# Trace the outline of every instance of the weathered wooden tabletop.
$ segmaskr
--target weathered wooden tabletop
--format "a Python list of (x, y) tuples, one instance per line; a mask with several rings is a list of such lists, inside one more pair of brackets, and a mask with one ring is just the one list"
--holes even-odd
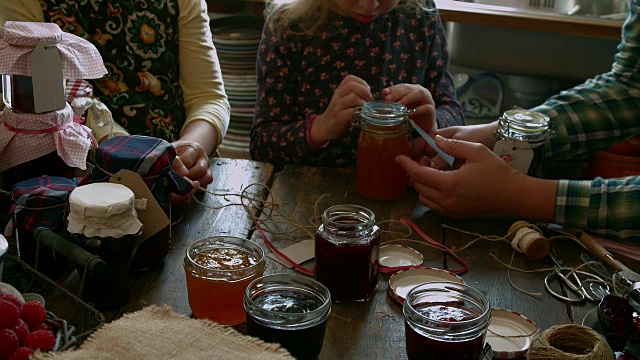
[[(185, 249), (195, 240), (214, 235), (232, 235), (249, 238), (267, 248), (254, 227), (254, 218), (261, 218), (270, 230), (266, 235), (275, 246), (281, 249), (310, 237), (316, 230), (312, 220), (330, 206), (340, 204), (357, 204), (372, 210), (382, 231), (382, 242), (408, 245), (423, 253), (426, 266), (455, 269), (458, 265), (440, 251), (426, 245), (414, 232), (407, 238), (407, 228), (397, 223), (399, 219), (406, 218), (414, 222), (426, 234), (452, 248), (459, 248), (473, 240), (475, 236), (448, 229), (444, 233), (441, 224), (477, 234), (504, 236), (511, 224), (519, 219), (481, 220), (452, 220), (433, 213), (418, 203), (416, 192), (408, 190), (403, 198), (393, 201), (371, 201), (359, 196), (355, 190), (355, 175), (353, 170), (298, 166), (288, 166), (276, 173), (272, 165), (254, 161), (217, 158), (210, 163), (216, 180), (208, 187), (209, 193), (199, 194), (194, 202), (180, 208), (184, 219), (172, 229), (173, 249), (160, 267), (137, 274), (134, 279), (131, 299), (122, 309), (106, 314), (108, 319), (153, 304), (168, 304), (178, 313), (190, 315), (183, 264)], [(550, 296), (544, 289), (544, 281), (547, 271), (533, 272), (551, 265), (547, 260), (533, 262), (516, 253), (506, 241), (493, 242), (482, 240), (457, 254), (469, 263), (469, 271), (461, 276), (466, 283), (478, 289), (488, 297), (492, 306), (519, 312), (534, 322), (543, 330), (558, 324), (581, 323), (586, 313), (595, 307), (595, 302), (570, 306)], [(402, 307), (387, 294), (389, 275), (381, 274), (377, 290), (373, 298), (364, 303), (333, 303), (320, 359), (406, 359)], [(551, 242), (556, 254), (570, 264), (577, 265), (582, 249), (572, 241)], [(266, 273), (294, 272), (269, 258)], [(261, 211), (257, 203), (250, 199), (268, 198), (267, 208), (277, 203), (277, 211)], [(515, 268), (532, 272), (510, 271), (496, 259), (509, 264)], [(535, 295), (529, 295), (515, 290), (510, 281), (516, 286)], [(313, 261), (309, 261), (302, 266), (313, 268)], [(305, 231), (292, 223), (306, 226)], [(244, 333), (244, 325), (235, 328)]]

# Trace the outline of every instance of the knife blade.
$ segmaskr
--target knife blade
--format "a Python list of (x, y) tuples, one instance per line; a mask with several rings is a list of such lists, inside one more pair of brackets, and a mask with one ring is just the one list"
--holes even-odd
[(416, 124), (412, 119), (407, 119), (414, 128), (429, 145), (444, 159), (449, 166), (453, 165), (455, 158), (441, 150), (436, 144), (435, 140), (425, 131)]

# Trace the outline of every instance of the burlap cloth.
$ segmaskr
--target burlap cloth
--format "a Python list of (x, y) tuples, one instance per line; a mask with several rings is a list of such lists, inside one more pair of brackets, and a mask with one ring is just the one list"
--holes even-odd
[(232, 328), (222, 326), (207, 320), (192, 319), (175, 313), (168, 307), (149, 306), (137, 312), (128, 314), (117, 320), (101, 327), (85, 342), (77, 350), (64, 352), (36, 353), (30, 359), (52, 359), (71, 360), (75, 359), (112, 360), (134, 359), (139, 360), (182, 359), (186, 360), (197, 359), (259, 359), (269, 360), (294, 359), (287, 351), (278, 344), (268, 344), (258, 339), (240, 334)]

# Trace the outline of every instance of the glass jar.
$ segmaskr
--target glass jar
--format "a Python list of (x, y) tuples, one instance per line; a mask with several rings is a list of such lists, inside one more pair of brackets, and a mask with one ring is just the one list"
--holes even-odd
[(34, 95), (33, 91), (32, 76), (12, 75), (2, 74), (2, 85), (3, 101), (6, 106), (14, 112), (27, 113), (35, 113)]
[(504, 139), (514, 141), (518, 140), (526, 142), (533, 151), (534, 155), (528, 171), (528, 175), (540, 178), (542, 175), (543, 163), (545, 155), (544, 147), (544, 143), (548, 138), (553, 136), (553, 131), (549, 129), (549, 123), (550, 119), (547, 115), (533, 111), (521, 109), (513, 109), (505, 112), (499, 119), (497, 131), (495, 132), (496, 141)]
[[(135, 208), (135, 197), (133, 192), (124, 185), (112, 183), (96, 183), (80, 186), (73, 190), (69, 197), (69, 211), (67, 229), (73, 241), (91, 254), (99, 256), (105, 263), (106, 268), (104, 273), (89, 275), (84, 280), (84, 289), (83, 298), (96, 304), (96, 307), (102, 310), (114, 309), (123, 305), (128, 301), (130, 295), (129, 280), (129, 271), (132, 260), (138, 246), (138, 237), (142, 233), (143, 225), (139, 220)], [(82, 277), (85, 272), (84, 267), (77, 270)]]
[(405, 322), (405, 334), (407, 355), (410, 360), (425, 358), (426, 353), (430, 359), (436, 360), (443, 359), (480, 359), (484, 344), (487, 329), (491, 319), (489, 301), (481, 292), (467, 285), (453, 282), (433, 282), (416, 286), (407, 294), (403, 307)]
[(198, 318), (206, 318), (223, 325), (236, 325), (245, 322), (246, 318), (243, 306), (243, 300), (246, 288), (254, 280), (263, 275), (266, 264), (265, 253), (259, 245), (249, 240), (231, 236), (216, 236), (196, 241), (187, 248), (184, 263), (189, 304), (194, 316)]
[(255, 280), (247, 287), (244, 298), (244, 307), (247, 318), (247, 334), (271, 343), (279, 343), (285, 348), (297, 359), (316, 359), (319, 355), (322, 348), (327, 321), (331, 310), (331, 298), (329, 290), (322, 284), (314, 280), (303, 276), (291, 274), (275, 274), (263, 276)]
[(361, 131), (359, 136), (356, 167), (356, 185), (357, 191), (361, 196), (375, 200), (390, 200), (402, 197), (406, 189), (406, 171), (394, 160), (397, 155), (410, 155), (410, 143), (408, 137), (408, 115), (413, 112), (401, 104), (384, 102), (370, 102), (364, 104), (360, 110), (358, 123)]
[(375, 217), (372, 211), (361, 206), (346, 204), (331, 207), (324, 211), (321, 224), (316, 233), (315, 240), (315, 278), (330, 290), (332, 298), (338, 302), (367, 301), (377, 286), (378, 282), (380, 231), (375, 221)]

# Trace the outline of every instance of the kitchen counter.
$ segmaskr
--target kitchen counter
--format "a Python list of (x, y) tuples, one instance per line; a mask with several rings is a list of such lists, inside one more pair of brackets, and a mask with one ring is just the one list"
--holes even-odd
[(508, 28), (547, 32), (615, 40), (619, 40), (621, 36), (621, 21), (598, 19), (579, 16), (569, 16), (543, 12), (524, 12), (518, 9), (506, 7), (493, 6), (450, 0), (435, 0), (443, 21)]

